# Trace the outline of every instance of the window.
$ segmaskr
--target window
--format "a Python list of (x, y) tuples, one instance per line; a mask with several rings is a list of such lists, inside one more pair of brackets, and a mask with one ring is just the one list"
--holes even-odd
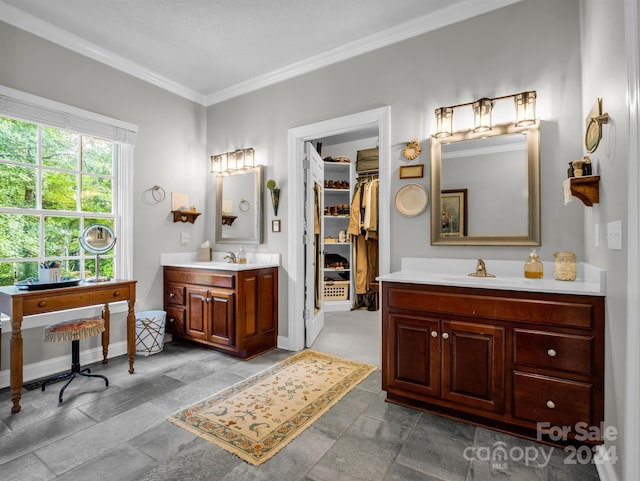
[(118, 240), (113, 250), (101, 256), (101, 274), (123, 278), (131, 278), (132, 212), (132, 195), (133, 147), (138, 128), (130, 124), (0, 86), (0, 285), (7, 285), (31, 277), (37, 278), (40, 263), (61, 263), (61, 275), (68, 277), (87, 277), (94, 274), (95, 258), (85, 253), (80, 246), (79, 237), (84, 228), (96, 223), (108, 225), (115, 233)]
[[(113, 142), (98, 138), (0, 116), (0, 233), (0, 285), (9, 285), (18, 280), (38, 277), (39, 264), (61, 263), (61, 276), (72, 278), (85, 277), (82, 272), (94, 272), (96, 260), (83, 254), (77, 239), (85, 227), (95, 223), (106, 224), (115, 231), (114, 199), (118, 198), (114, 178)], [(101, 270), (104, 275), (114, 276), (114, 251), (102, 255)]]

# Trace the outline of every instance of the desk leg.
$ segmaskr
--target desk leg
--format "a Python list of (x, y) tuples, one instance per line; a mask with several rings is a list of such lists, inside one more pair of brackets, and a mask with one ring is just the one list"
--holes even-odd
[(102, 312), (102, 316), (104, 323), (105, 330), (102, 334), (102, 341), (103, 359), (102, 363), (105, 364), (108, 362), (108, 351), (110, 339), (110, 313), (108, 304), (105, 304)]
[(10, 362), (10, 375), (11, 397), (13, 404), (11, 412), (16, 413), (21, 410), (20, 402), (21, 396), (21, 391), (23, 383), (23, 340), (21, 330), (22, 316), (14, 314), (11, 319), (12, 325), (12, 330), (10, 343), (11, 345), (10, 351), (11, 355)]
[(129, 363), (129, 373), (132, 374), (134, 373), (134, 363), (136, 348), (135, 338), (136, 334), (136, 322), (134, 310), (135, 299), (131, 298), (128, 302), (127, 330), (127, 347)]

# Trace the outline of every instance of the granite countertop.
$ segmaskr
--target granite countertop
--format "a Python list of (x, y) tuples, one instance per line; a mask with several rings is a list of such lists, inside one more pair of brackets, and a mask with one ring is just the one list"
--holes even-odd
[(212, 252), (212, 261), (196, 261), (197, 254), (194, 252), (191, 253), (167, 253), (161, 254), (160, 265), (167, 266), (200, 269), (209, 269), (231, 271), (241, 271), (274, 267), (280, 267), (280, 253), (247, 253), (247, 263), (243, 264), (227, 262), (224, 258), (228, 252)]
[(479, 288), (490, 289), (567, 294), (604, 296), (606, 288), (606, 274), (604, 270), (588, 264), (582, 263), (577, 263), (577, 275), (575, 281), (558, 281), (553, 278), (553, 262), (543, 262), (544, 268), (544, 277), (540, 279), (529, 279), (524, 277), (523, 272), (524, 261), (484, 260), (487, 272), (495, 275), (495, 277), (471, 277), (467, 275), (475, 270), (477, 259), (402, 258), (401, 270), (377, 277), (380, 282), (393, 282)]

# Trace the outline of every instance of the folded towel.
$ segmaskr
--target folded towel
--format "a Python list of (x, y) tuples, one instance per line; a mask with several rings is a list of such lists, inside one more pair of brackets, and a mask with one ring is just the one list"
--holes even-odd
[(567, 179), (563, 181), (564, 199), (564, 203), (565, 205), (572, 201), (573, 197), (571, 191), (571, 180), (572, 179), (568, 178)]

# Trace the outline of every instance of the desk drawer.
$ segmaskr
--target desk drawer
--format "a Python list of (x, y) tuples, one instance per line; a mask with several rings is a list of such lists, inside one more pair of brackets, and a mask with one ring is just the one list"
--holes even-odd
[(548, 422), (552, 425), (559, 426), (574, 426), (579, 422), (590, 423), (592, 384), (584, 383), (515, 371), (513, 377), (514, 401), (514, 417), (536, 422)]
[(514, 363), (572, 372), (585, 375), (593, 375), (593, 338), (589, 336), (575, 335), (559, 333), (550, 333), (541, 331), (514, 329)]
[(63, 293), (46, 295), (46, 296), (39, 295), (25, 298), (23, 308), (24, 310), (23, 315), (29, 315), (55, 311), (108, 303), (113, 302), (124, 301), (130, 298), (130, 286), (108, 287), (92, 289), (79, 289), (74, 292), (68, 292), (78, 288), (71, 288)]

